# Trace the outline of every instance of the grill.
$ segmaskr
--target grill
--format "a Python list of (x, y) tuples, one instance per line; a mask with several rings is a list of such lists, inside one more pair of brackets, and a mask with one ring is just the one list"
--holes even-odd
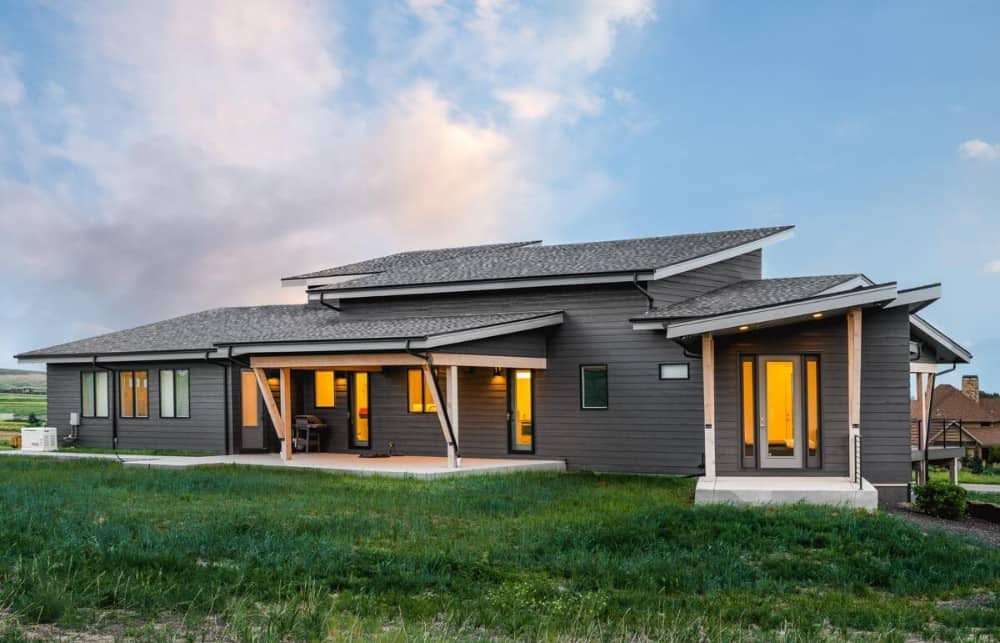
[(299, 451), (310, 452), (310, 450), (317, 451), (321, 450), (321, 438), (326, 429), (326, 424), (321, 419), (314, 415), (296, 415), (294, 423), (294, 431), (293, 446), (294, 450)]

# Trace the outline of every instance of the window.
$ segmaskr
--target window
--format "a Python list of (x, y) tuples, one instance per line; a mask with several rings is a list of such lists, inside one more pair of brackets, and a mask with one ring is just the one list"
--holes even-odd
[(689, 379), (689, 365), (686, 363), (668, 363), (659, 365), (659, 380), (685, 380)]
[(585, 365), (580, 367), (581, 373), (581, 408), (586, 409), (608, 409), (608, 365)]
[(241, 372), (241, 405), (242, 427), (249, 428), (254, 428), (258, 426), (259, 419), (259, 414), (256, 377), (253, 372), (245, 370)]
[(369, 376), (368, 372), (353, 372), (352, 409), (351, 421), (352, 425), (351, 436), (351, 447), (356, 448), (369, 448), (370, 444)]
[(533, 383), (532, 370), (516, 370), (509, 373), (509, 401), (510, 407), (508, 416), (510, 420), (510, 451), (515, 452), (533, 452), (534, 423), (533, 412)]
[(425, 377), (423, 369), (409, 369), (407, 375), (408, 405), (408, 409), (410, 413), (437, 413), (437, 408), (433, 396), (430, 390), (430, 384)]
[(755, 467), (755, 436), (757, 429), (756, 416), (755, 373), (755, 366), (756, 358), (752, 356), (743, 356), (741, 360), (741, 395), (742, 399), (741, 412), (743, 466), (749, 468)]
[(316, 408), (335, 408), (335, 380), (334, 371), (328, 370), (326, 371), (314, 371), (315, 405)]
[(148, 371), (119, 371), (120, 397), (120, 418), (149, 418), (148, 377)]
[(160, 383), (160, 418), (190, 418), (190, 375), (188, 369), (164, 369), (159, 371)]
[(806, 387), (805, 398), (807, 441), (807, 467), (820, 467), (820, 425), (821, 421), (820, 406), (820, 391), (819, 356), (805, 356), (805, 369)]
[(107, 371), (83, 371), (81, 375), (81, 385), (82, 417), (108, 418), (109, 414), (108, 375)]

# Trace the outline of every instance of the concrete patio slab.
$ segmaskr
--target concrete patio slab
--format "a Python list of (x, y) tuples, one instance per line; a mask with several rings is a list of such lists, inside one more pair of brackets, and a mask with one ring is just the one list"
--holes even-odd
[[(371, 475), (395, 477), (432, 478), (484, 474), (499, 474), (526, 471), (566, 471), (565, 462), (560, 460), (463, 458), (459, 469), (449, 469), (446, 457), (394, 456), (386, 458), (362, 458), (355, 454), (319, 453), (296, 453), (290, 462), (282, 461), (278, 454), (249, 454), (206, 456), (122, 456), (123, 466), (153, 468), (188, 468), (218, 465), (252, 466), (291, 469), (305, 469), (345, 473), (357, 475)], [(5, 451), (3, 455), (18, 455), (27, 457), (118, 459), (114, 454), (76, 454), (63, 451), (45, 452), (33, 452)]]
[(862, 487), (845, 477), (812, 477), (736, 476), (730, 477), (718, 477), (712, 480), (699, 479), (696, 489), (695, 504), (722, 504), (753, 505), (806, 503), (828, 505), (843, 505), (875, 511), (878, 501), (877, 490), (866, 480), (862, 480)]

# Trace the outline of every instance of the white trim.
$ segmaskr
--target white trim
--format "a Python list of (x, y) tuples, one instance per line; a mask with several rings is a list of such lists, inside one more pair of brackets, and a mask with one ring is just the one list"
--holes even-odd
[[(225, 358), (226, 354), (217, 349), (185, 352), (155, 353), (107, 354), (96, 354), (96, 363), (144, 362), (157, 361), (204, 360), (207, 354), (210, 359), (218, 359)], [(45, 363), (58, 364), (81, 363), (89, 364), (94, 362), (94, 355), (80, 355), (76, 356), (62, 356), (17, 358), (19, 363)]]
[(935, 363), (911, 362), (910, 363), (909, 370), (911, 374), (916, 373), (936, 373), (939, 365)]
[(690, 271), (727, 260), (741, 255), (761, 249), (774, 243), (788, 239), (794, 236), (794, 226), (765, 237), (710, 254), (662, 267), (655, 270), (651, 279), (656, 280)]
[(868, 287), (874, 286), (873, 282), (863, 275), (859, 275), (822, 291), (815, 295), (819, 296)]
[(914, 304), (928, 304), (941, 298), (942, 294), (942, 289), (940, 284), (932, 284), (909, 289), (903, 292), (900, 292), (894, 300), (885, 305), (885, 308), (892, 308), (900, 306), (911, 306)]
[(958, 359), (956, 361), (967, 363), (971, 362), (973, 357), (970, 352), (952, 340), (943, 333), (928, 322), (915, 314), (909, 314), (910, 322), (915, 328), (929, 337), (941, 347), (950, 352)]
[(663, 321), (632, 321), (632, 330), (663, 330), (665, 322)]
[(812, 313), (832, 311), (892, 300), (896, 295), (896, 287), (894, 283), (858, 291), (848, 291), (823, 297), (763, 308), (667, 324), (666, 338), (675, 338), (711, 332), (731, 330), (743, 325), (752, 326), (797, 318), (807, 319)]
[(537, 278), (496, 280), (477, 282), (463, 282), (433, 285), (421, 285), (365, 288), (351, 291), (338, 289), (323, 291), (318, 290), (309, 292), (309, 301), (319, 301), (320, 292), (326, 292), (339, 299), (374, 297), (385, 297), (405, 295), (442, 294), (459, 292), (504, 290), (509, 290), (522, 288), (551, 287), (631, 282), (636, 278), (641, 281), (652, 279), (652, 272), (646, 272), (583, 276), (577, 277), (541, 277)]

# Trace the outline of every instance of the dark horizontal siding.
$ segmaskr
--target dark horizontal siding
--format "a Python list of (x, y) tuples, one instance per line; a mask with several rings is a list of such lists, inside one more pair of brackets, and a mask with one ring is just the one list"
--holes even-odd
[(533, 330), (517, 333), (450, 345), (434, 349), (434, 352), (447, 353), (535, 357), (546, 357), (546, 334), (544, 330)]
[[(222, 453), (226, 447), (224, 369), (204, 362), (149, 364), (115, 364), (116, 371), (133, 370), (149, 370), (149, 418), (118, 418), (118, 447), (122, 449), (158, 449), (201, 450)], [(49, 422), (63, 436), (70, 432), (69, 413), (82, 411), (81, 390), (81, 371), (94, 370), (85, 366), (71, 365), (48, 365), (48, 378)], [(179, 369), (190, 370), (191, 418), (159, 418), (159, 369)], [(81, 418), (79, 445), (110, 448), (112, 444), (112, 422), (110, 418)], [(111, 398), (112, 385), (109, 380), (109, 399), (112, 412), (117, 412), (117, 401)]]
[(762, 251), (758, 250), (707, 267), (680, 274), (667, 279), (648, 282), (647, 288), (658, 307), (667, 306), (739, 281), (762, 278)]

